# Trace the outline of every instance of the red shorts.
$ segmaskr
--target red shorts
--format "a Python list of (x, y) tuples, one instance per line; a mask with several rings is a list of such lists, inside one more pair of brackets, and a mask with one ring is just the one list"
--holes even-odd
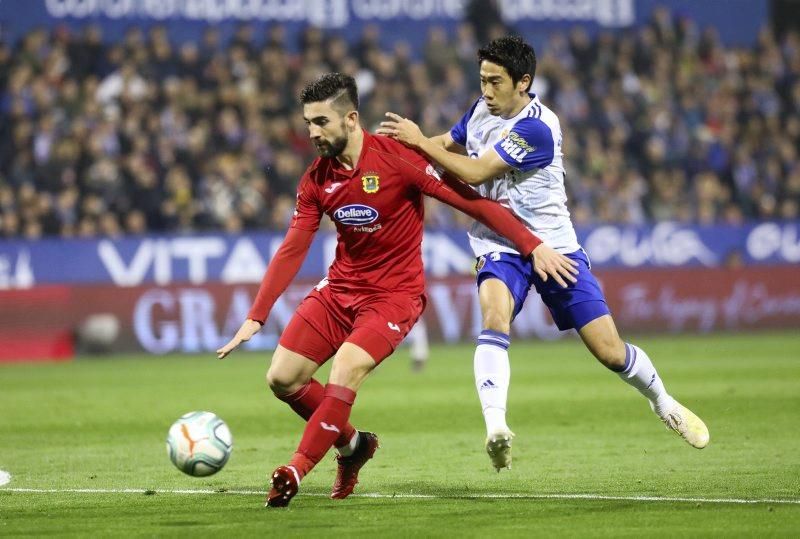
[(401, 294), (357, 294), (333, 292), (329, 286), (313, 289), (299, 306), (280, 338), (279, 344), (285, 348), (310, 359), (321, 365), (334, 355), (344, 342), (349, 342), (362, 348), (378, 363), (390, 355), (402, 341), (421, 315), (426, 303), (424, 295), (415, 297)]

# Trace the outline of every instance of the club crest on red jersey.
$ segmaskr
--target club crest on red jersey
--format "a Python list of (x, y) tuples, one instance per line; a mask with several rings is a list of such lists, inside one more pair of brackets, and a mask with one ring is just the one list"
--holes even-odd
[(367, 174), (362, 177), (362, 183), (363, 191), (369, 194), (376, 193), (379, 189), (379, 176), (376, 174)]

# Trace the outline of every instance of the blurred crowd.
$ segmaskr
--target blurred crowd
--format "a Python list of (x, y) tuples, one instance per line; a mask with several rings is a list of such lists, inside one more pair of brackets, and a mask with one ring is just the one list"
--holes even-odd
[[(283, 27), (272, 26), (262, 35), (244, 24), (226, 41), (211, 27), (197, 43), (173, 43), (166, 28), (132, 29), (115, 41), (92, 25), (75, 34), (63, 28), (33, 31), (14, 44), (0, 44), (0, 237), (92, 236), (218, 230), (285, 229), (292, 212), (297, 181), (314, 156), (297, 101), (299, 89), (325, 71), (338, 70), (356, 76), (362, 98), (361, 115), (364, 126), (373, 130), (388, 110), (416, 120), (428, 136), (448, 131), (478, 95), (476, 27), (465, 22), (453, 34), (433, 26), (419, 55), (404, 41), (382, 49), (378, 27), (367, 27), (355, 42), (309, 27), (290, 45)], [(751, 48), (725, 48), (715, 33), (661, 9), (645, 27), (591, 36), (580, 28), (550, 35), (541, 50), (533, 91), (561, 117), (571, 210), (576, 223), (638, 223), (671, 219), (699, 223), (736, 223), (752, 219), (797, 219), (800, 205), (800, 36), (793, 32), (778, 38), (765, 29)], [(465, 219), (431, 201), (426, 217), (431, 225), (462, 226)]]

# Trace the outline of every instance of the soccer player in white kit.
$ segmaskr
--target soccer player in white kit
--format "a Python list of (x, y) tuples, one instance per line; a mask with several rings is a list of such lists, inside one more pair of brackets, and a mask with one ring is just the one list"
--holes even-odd
[(509, 351), (511, 322), (521, 309), (531, 285), (535, 287), (560, 330), (575, 329), (591, 353), (605, 366), (647, 398), (651, 407), (664, 423), (694, 447), (703, 448), (709, 443), (709, 433), (703, 421), (669, 395), (651, 360), (642, 349), (620, 338), (600, 287), (591, 272), (589, 259), (579, 244), (567, 209), (561, 146), (562, 136), (558, 117), (530, 91), (536, 66), (534, 49), (518, 36), (498, 38), (478, 51), (482, 95), (451, 131), (432, 138), (426, 138), (415, 123), (390, 112), (379, 131), (425, 153), (447, 171), (473, 186), (479, 193), (508, 207), (534, 232), (555, 250), (576, 261), (579, 266), (578, 280), (565, 288), (551, 280), (545, 281), (531, 269), (530, 261), (516, 251), (510, 242), (479, 223), (474, 223), (468, 237), (477, 260), (477, 282), (483, 323), (474, 357), (475, 380), (487, 428), (486, 450), (496, 471), (511, 467), (511, 444), (514, 435), (506, 423), (507, 396), (510, 379)]

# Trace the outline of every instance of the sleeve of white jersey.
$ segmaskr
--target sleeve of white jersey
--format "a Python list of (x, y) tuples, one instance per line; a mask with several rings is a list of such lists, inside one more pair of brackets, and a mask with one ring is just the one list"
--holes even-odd
[(544, 168), (552, 163), (554, 156), (555, 143), (552, 131), (548, 125), (540, 119), (531, 117), (522, 119), (516, 123), (508, 135), (495, 144), (494, 148), (498, 155), (511, 167), (524, 172), (539, 168)]

